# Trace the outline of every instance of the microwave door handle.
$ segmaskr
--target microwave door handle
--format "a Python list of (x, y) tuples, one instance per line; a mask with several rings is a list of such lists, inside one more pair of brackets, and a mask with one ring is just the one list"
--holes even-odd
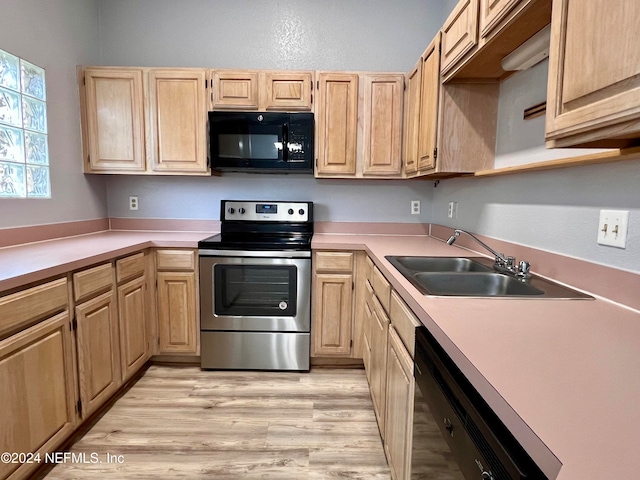
[(283, 155), (283, 160), (284, 162), (288, 162), (289, 158), (289, 127), (288, 123), (284, 123), (283, 126), (283, 137), (282, 141), (283, 145), (282, 147)]

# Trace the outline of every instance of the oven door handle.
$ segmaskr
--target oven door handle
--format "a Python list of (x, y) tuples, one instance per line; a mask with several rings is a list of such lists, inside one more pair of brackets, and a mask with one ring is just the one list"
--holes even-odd
[(273, 258), (311, 258), (311, 251), (296, 251), (292, 250), (288, 251), (284, 250), (270, 251), (255, 251), (231, 250), (199, 249), (198, 252), (199, 256), (236, 257)]

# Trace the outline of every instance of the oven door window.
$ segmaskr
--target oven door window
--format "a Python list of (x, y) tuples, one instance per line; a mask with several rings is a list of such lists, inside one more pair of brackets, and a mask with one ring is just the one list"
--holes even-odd
[(296, 315), (297, 275), (297, 267), (292, 265), (238, 265), (216, 264), (214, 268), (214, 314), (219, 315), (248, 316), (264, 316), (275, 317)]

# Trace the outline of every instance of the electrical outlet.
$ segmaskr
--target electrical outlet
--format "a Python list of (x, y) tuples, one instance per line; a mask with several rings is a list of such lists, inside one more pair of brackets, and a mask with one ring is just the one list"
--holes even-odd
[(129, 209), (132, 210), (138, 210), (139, 205), (138, 200), (138, 196), (130, 196), (129, 199)]
[(448, 205), (448, 212), (447, 214), (449, 219), (457, 219), (457, 215), (458, 203), (456, 202), (451, 201)]
[(603, 245), (611, 246), (624, 249), (626, 246), (626, 240), (629, 215), (629, 211), (613, 210), (601, 210), (598, 225), (598, 230), (597, 243)]
[(411, 201), (411, 213), (412, 215), (416, 215), (420, 214), (420, 201), (418, 200), (415, 200)]

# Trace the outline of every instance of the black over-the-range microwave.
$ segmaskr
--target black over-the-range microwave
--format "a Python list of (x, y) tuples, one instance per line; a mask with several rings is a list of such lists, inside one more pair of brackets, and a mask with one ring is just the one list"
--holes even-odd
[(209, 138), (211, 166), (213, 170), (261, 173), (312, 173), (314, 162), (314, 113), (241, 112), (212, 111), (208, 113), (209, 125)]

